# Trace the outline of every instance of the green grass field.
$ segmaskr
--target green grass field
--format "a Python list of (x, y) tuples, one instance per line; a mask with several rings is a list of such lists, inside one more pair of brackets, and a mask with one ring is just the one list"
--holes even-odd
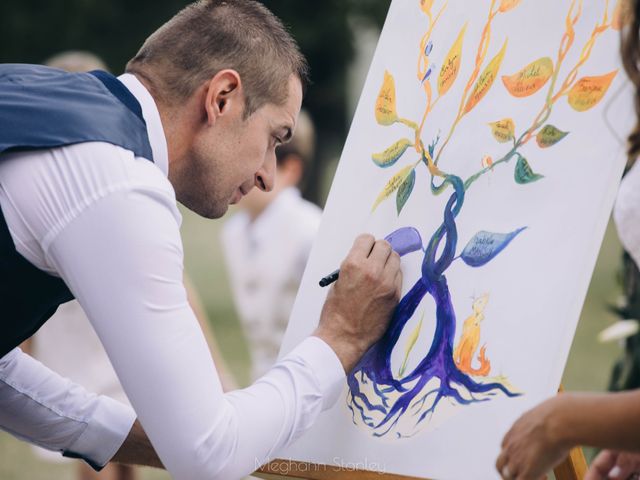
[[(233, 307), (218, 239), (221, 222), (205, 220), (184, 211), (183, 231), (186, 268), (201, 296), (209, 315), (223, 355), (241, 385), (246, 384), (248, 377), (248, 355)], [(597, 333), (616, 319), (606, 309), (607, 305), (614, 303), (619, 292), (615, 277), (620, 255), (620, 248), (613, 229), (610, 225), (598, 260), (565, 372), (563, 383), (568, 390), (589, 390), (596, 391), (605, 389), (612, 362), (620, 350), (617, 345), (601, 345), (596, 340)], [(54, 465), (35, 459), (28, 446), (0, 432), (0, 480), (68, 480), (76, 479), (72, 465)], [(146, 468), (142, 476), (143, 480), (159, 480), (169, 478), (165, 473)]]

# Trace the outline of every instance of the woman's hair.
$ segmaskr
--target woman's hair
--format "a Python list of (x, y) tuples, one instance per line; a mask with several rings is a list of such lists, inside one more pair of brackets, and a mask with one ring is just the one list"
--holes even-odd
[(628, 155), (629, 159), (628, 166), (631, 166), (640, 152), (640, 68), (639, 64), (640, 60), (640, 0), (620, 0), (627, 2), (626, 7), (623, 11), (622, 15), (626, 24), (622, 29), (621, 52), (623, 64), (627, 74), (635, 88), (635, 97), (634, 101), (636, 113), (638, 118), (636, 125), (628, 138)]
[(287, 99), (290, 75), (298, 76), (304, 89), (308, 75), (308, 66), (296, 43), (278, 18), (259, 2), (251, 0), (201, 0), (187, 6), (149, 37), (134, 58), (127, 63), (126, 71), (143, 76), (151, 85), (154, 94), (168, 104), (179, 104), (191, 95), (198, 87), (224, 69), (232, 69), (238, 72), (242, 81), (246, 101), (244, 115), (248, 116), (266, 103), (283, 104)]

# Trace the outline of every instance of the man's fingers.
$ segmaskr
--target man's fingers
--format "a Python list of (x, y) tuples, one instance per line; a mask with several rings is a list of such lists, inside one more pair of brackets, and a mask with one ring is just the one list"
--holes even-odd
[(505, 466), (507, 463), (507, 459), (505, 450), (502, 450), (496, 461), (495, 465), (497, 470), (500, 475), (502, 475), (502, 471)]
[(368, 258), (376, 242), (375, 237), (369, 234), (361, 234), (356, 238), (350, 252), (349, 251), (348, 257), (350, 257), (355, 261), (363, 261)]
[(598, 454), (592, 462), (587, 473), (584, 478), (584, 480), (604, 480), (609, 478), (609, 473), (615, 465), (617, 457), (617, 453), (610, 450), (605, 450)]
[(385, 266), (390, 256), (393, 251), (390, 244), (384, 240), (377, 240), (374, 245), (369, 255), (369, 260), (380, 266), (382, 269)]
[(398, 270), (395, 277), (395, 281), (396, 293), (397, 297), (400, 298), (402, 290), (403, 282), (403, 275), (401, 270)]

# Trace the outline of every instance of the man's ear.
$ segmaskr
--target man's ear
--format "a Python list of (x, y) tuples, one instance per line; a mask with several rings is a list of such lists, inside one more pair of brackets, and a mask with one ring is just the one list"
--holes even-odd
[(229, 69), (219, 71), (214, 77), (212, 77), (206, 85), (205, 96), (205, 119), (208, 125), (213, 125), (221, 116), (234, 114), (241, 115), (244, 109), (244, 95), (240, 75), (235, 70)]

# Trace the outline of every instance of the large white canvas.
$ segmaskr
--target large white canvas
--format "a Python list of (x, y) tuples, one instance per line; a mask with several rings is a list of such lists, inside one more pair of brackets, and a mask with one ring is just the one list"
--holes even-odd
[[(387, 384), (387, 406), (373, 393), (369, 371), (359, 371), (359, 387), (385, 411), (349, 409), (355, 399), (346, 386), (336, 406), (323, 414), (311, 431), (277, 456), (329, 465), (440, 479), (497, 478), (493, 466), (503, 434), (521, 413), (556, 393), (625, 160), (625, 138), (634, 118), (618, 55), (619, 32), (612, 20), (617, 6), (604, 0), (448, 0), (393, 0), (348, 137), (281, 351), (285, 354), (314, 330), (328, 289), (318, 287), (318, 280), (338, 266), (358, 233), (369, 232), (380, 238), (401, 227), (415, 227), (425, 247), (443, 222), (444, 211), (451, 211), (454, 179), (439, 196), (430, 191), (429, 162), (436, 186), (443, 182), (438, 169), (463, 180), (481, 174), (467, 189), (460, 210), (454, 220), (457, 236), (455, 258), (442, 274), (448, 287), (440, 279), (439, 302), (448, 289), (456, 322), (446, 359), (474, 385), (500, 385), (475, 393), (448, 378), (433, 377), (407, 405), (413, 405), (386, 434), (394, 419), (375, 428), (405, 392)], [(389, 360), (394, 383), (412, 374), (433, 345), (437, 322), (435, 297), (427, 292), (403, 329)], [(414, 251), (402, 257), (405, 296), (422, 276), (423, 251)], [(397, 199), (398, 190), (391, 188), (381, 196), (392, 177), (410, 166), (415, 164), (415, 183), (406, 204)], [(517, 144), (548, 100), (552, 102), (551, 113), (508, 161), (500, 161)], [(411, 144), (395, 162), (389, 153), (376, 156), (379, 163), (393, 163), (382, 169), (371, 158), (405, 137)], [(414, 403), (427, 392), (449, 385), (422, 423), (415, 420), (434, 405), (438, 392), (429, 395), (423, 405)], [(459, 111), (465, 111), (437, 162), (437, 170), (431, 162), (444, 144)], [(454, 352), (458, 361), (462, 350), (472, 354), (472, 372), (451, 359)], [(443, 92), (420, 129), (430, 87), (433, 102)], [(438, 85), (443, 63), (455, 80), (451, 85)], [(454, 44), (465, 24), (458, 70)], [(440, 135), (432, 156), (420, 154)], [(467, 85), (467, 96), (482, 97), (475, 105), (462, 98)], [(559, 49), (571, 45), (558, 69)], [(403, 388), (410, 390), (423, 377), (416, 375)], [(489, 363), (482, 368), (479, 357), (482, 346)], [(464, 322), (472, 316), (466, 338), (462, 341)], [(492, 128), (490, 123), (507, 119), (513, 122), (513, 134), (509, 121)], [(486, 53), (479, 48), (484, 34)], [(395, 103), (389, 86), (393, 78)], [(422, 145), (415, 141), (416, 126)]]

